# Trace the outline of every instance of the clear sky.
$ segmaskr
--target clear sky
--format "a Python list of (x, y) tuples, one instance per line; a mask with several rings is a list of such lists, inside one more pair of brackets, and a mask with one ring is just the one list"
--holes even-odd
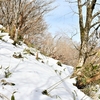
[[(49, 33), (50, 31), (53, 35), (54, 34), (58, 32), (62, 32), (62, 33), (64, 32), (65, 33), (70, 37), (74, 34), (76, 34), (76, 30), (77, 31), (79, 30), (78, 25), (78, 15), (73, 12), (72, 9), (75, 11), (77, 11), (77, 6), (74, 4), (70, 4), (66, 2), (64, 1), (66, 0), (57, 0), (51, 5), (53, 6), (57, 6), (57, 8), (50, 12), (46, 17), (46, 21), (49, 26)], [(77, 35), (73, 38), (73, 40), (78, 41), (79, 41), (79, 34)]]

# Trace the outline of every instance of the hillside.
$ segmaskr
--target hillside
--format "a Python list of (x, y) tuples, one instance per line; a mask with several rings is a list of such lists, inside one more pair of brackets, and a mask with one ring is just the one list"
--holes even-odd
[[(75, 83), (75, 79), (71, 79), (70, 76), (72, 75), (73, 71), (73, 67), (62, 64), (60, 67), (57, 63), (58, 61), (51, 58), (47, 57), (43, 55), (37, 50), (35, 48), (31, 48), (27, 47), (24, 43), (21, 43), (21, 45), (17, 45), (17, 46), (12, 45), (13, 41), (13, 40), (10, 39), (8, 33), (0, 33), (1, 40), (0, 41), (0, 100), (92, 100), (72, 84)], [(36, 58), (37, 54), (38, 52), (38, 58)]]

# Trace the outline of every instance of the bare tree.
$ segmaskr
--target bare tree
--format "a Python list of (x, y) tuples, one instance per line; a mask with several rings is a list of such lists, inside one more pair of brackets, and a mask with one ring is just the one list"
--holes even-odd
[(6, 27), (7, 31), (10, 33), (11, 39), (12, 37), (15, 41), (19, 38), (17, 37), (21, 37), (21, 38), (26, 34), (29, 36), (27, 37), (31, 37), (35, 34), (39, 34), (44, 32), (47, 27), (47, 26), (44, 20), (44, 15), (50, 11), (51, 10), (50, 5), (53, 1), (37, 0), (29, 0), (31, 1), (27, 0), (5, 0), (0, 2), (0, 24), (1, 24)]
[(82, 67), (85, 63), (88, 57), (94, 55), (95, 53), (94, 54), (93, 50), (95, 47), (97, 43), (97, 39), (99, 38), (98, 35), (99, 37), (99, 32), (98, 32), (100, 25), (100, 19), (98, 19), (99, 15), (100, 15), (100, 11), (99, 6), (100, 6), (99, 2), (100, 4), (99, 0), (77, 0), (74, 2), (72, 1), (74, 0), (65, 0), (67, 1), (71, 2), (69, 3), (77, 3), (78, 10), (79, 20), (80, 36), (81, 43), (79, 53), (80, 51), (79, 56), (79, 62), (77, 66), (80, 67), (78, 66)]
[[(36, 37), (33, 37), (36, 39), (33, 39), (34, 45), (36, 48), (40, 50), (40, 52), (46, 55), (58, 60), (62, 63), (73, 66), (76, 66), (78, 59), (78, 50), (76, 50), (76, 49), (73, 45), (73, 43), (71, 39), (67, 36), (63, 35), (60, 31), (59, 33), (59, 35), (57, 31), (57, 34), (53, 37), (49, 32), (47, 35), (47, 33), (42, 36), (44, 37), (39, 38), (40, 35), (36, 35)], [(74, 43), (76, 44), (75, 41)]]

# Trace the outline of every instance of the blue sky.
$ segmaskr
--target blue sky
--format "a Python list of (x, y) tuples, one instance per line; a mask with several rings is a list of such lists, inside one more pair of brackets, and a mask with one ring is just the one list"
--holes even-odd
[[(77, 29), (78, 32), (78, 15), (74, 13), (71, 9), (71, 8), (76, 11), (77, 9), (77, 8), (75, 4), (73, 6), (71, 3), (71, 5), (68, 3), (64, 1), (66, 0), (56, 0), (52, 5), (52, 6), (56, 6), (58, 7), (46, 15), (46, 21), (49, 26), (49, 33), (50, 31), (53, 35), (54, 34), (58, 32), (62, 32), (66, 33), (70, 38), (74, 33), (75, 35)], [(78, 41), (79, 41), (79, 34), (77, 35), (73, 38), (73, 40)]]

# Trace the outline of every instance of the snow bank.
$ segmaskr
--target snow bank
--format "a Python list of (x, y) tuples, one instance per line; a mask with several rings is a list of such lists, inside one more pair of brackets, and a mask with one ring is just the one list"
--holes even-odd
[[(15, 47), (10, 40), (10, 42), (9, 43), (9, 38), (7, 34), (5, 38), (6, 39), (2, 38), (7, 42), (0, 40), (0, 100), (7, 100), (7, 98), (10, 100), (11, 97), (14, 92), (14, 94), (15, 100), (92, 100), (88, 97), (82, 92), (74, 86), (73, 87), (73, 83), (76, 81), (74, 79), (70, 79), (70, 77), (73, 72), (73, 67), (65, 65), (59, 66), (57, 64), (57, 60), (51, 59), (53, 58), (46, 57), (43, 55), (39, 53), (39, 60), (36, 60), (36, 56), (37, 50), (30, 48), (29, 48), (24, 44), (20, 46), (19, 45)], [(13, 55), (19, 53), (21, 54), (21, 57), (17, 58)], [(43, 95), (42, 93), (45, 89), (47, 91), (47, 95)], [(28, 52), (27, 51), (28, 50), (34, 53), (34, 55), (30, 55), (32, 54)], [(26, 53), (25, 51), (26, 50)], [(6, 76), (7, 75), (9, 76)]]

